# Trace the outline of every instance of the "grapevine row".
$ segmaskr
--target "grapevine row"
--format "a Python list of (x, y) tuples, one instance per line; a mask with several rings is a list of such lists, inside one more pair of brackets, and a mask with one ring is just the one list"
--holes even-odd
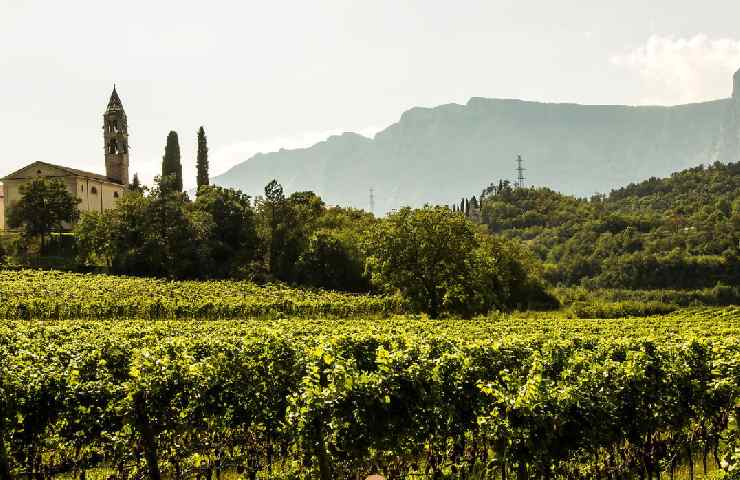
[(381, 470), (388, 478), (510, 478), (657, 478), (694, 459), (733, 467), (740, 399), (740, 309), (731, 307), (680, 312), (666, 317), (615, 321), (577, 321), (502, 317), (468, 322), (450, 320), (433, 322), (402, 318), (384, 320), (302, 320), (198, 322), (166, 321), (0, 322), (0, 454), (0, 472), (5, 479), (31, 474), (38, 478), (104, 466), (118, 478), (183, 478), (235, 469), (247, 478), (349, 478)]
[(259, 286), (247, 281), (172, 281), (157, 279), (22, 270), (18, 271), (0, 271), (0, 318), (13, 319), (44, 319), (48, 320), (137, 318), (150, 319), (215, 319), (288, 316), (295, 317), (328, 316), (342, 317), (397, 314), (404, 311), (404, 304), (398, 297), (358, 295), (316, 290), (295, 289), (280, 285)]

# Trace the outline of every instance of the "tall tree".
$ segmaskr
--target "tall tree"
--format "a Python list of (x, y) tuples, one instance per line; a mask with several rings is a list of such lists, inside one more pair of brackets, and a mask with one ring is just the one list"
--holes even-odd
[(368, 266), (374, 284), (391, 291), (399, 290), (415, 308), (427, 312), (432, 319), (438, 317), (444, 307), (445, 297), (452, 291), (465, 289), (466, 279), (470, 276), (471, 254), (478, 245), (475, 234), (475, 226), (460, 215), (451, 213), (446, 207), (426, 207), (414, 210), (406, 207), (388, 217), (371, 231), (367, 238)]
[(557, 302), (545, 292), (529, 253), (524, 247), (512, 241), (479, 232), (475, 224), (460, 214), (451, 212), (447, 207), (426, 207), (419, 209), (406, 207), (378, 222), (366, 236), (363, 243), (367, 255), (366, 268), (374, 285), (390, 293), (400, 292), (412, 307), (425, 312), (434, 319), (444, 312), (454, 313), (467, 317), (489, 311), (493, 308), (510, 309), (531, 304), (555, 307)]
[(162, 178), (165, 179), (171, 176), (174, 180), (171, 184), (172, 188), (182, 192), (183, 187), (182, 176), (182, 170), (180, 150), (178, 136), (175, 131), (170, 131), (168, 135), (162, 165)]
[(209, 249), (213, 262), (213, 266), (210, 270), (213, 276), (226, 276), (234, 274), (254, 260), (258, 250), (258, 241), (256, 227), (256, 220), (249, 196), (238, 190), (230, 189), (217, 186), (201, 186), (196, 199), (192, 206), (193, 210), (207, 213), (213, 222), (209, 232), (208, 240), (210, 244)]
[(260, 208), (266, 232), (265, 233), (267, 251), (268, 269), (273, 274), (278, 275), (282, 274), (281, 255), (285, 241), (286, 233), (286, 225), (290, 216), (290, 209), (282, 187), (276, 180), (272, 180), (265, 188), (265, 196)]
[(70, 193), (61, 181), (39, 178), (20, 187), (21, 198), (10, 206), (8, 218), (8, 225), (12, 228), (23, 228), (25, 237), (40, 237), (42, 254), (45, 249), (45, 237), (55, 230), (62, 231), (64, 223), (72, 223), (79, 218), (78, 204), (80, 200)]
[(137, 192), (141, 193), (143, 190), (140, 180), (138, 176), (138, 173), (134, 173), (132, 181), (129, 185), (129, 190), (133, 192)]
[(208, 155), (207, 138), (203, 126), (201, 126), (198, 131), (197, 163), (197, 185), (198, 189), (203, 186), (209, 186), (209, 172)]

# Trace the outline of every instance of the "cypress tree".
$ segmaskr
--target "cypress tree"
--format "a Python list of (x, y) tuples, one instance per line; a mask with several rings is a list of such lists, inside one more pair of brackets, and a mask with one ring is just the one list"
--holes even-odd
[(181, 192), (183, 188), (182, 175), (182, 169), (180, 151), (178, 136), (175, 131), (170, 131), (168, 135), (162, 165), (162, 178), (173, 177), (174, 179), (173, 187), (179, 192)]
[(142, 187), (138, 176), (138, 173), (134, 173), (133, 179), (131, 184), (129, 186), (129, 190), (132, 191), (136, 192), (140, 192), (142, 191)]
[(207, 139), (202, 125), (198, 131), (197, 165), (197, 187), (205, 186), (209, 185), (209, 172)]

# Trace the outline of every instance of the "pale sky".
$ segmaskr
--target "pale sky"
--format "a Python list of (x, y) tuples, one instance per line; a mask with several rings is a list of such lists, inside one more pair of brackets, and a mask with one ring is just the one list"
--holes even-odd
[(333, 133), (351, 131), (371, 135), (398, 120), (403, 111), (412, 107), (466, 102), (471, 96), (595, 104), (675, 104), (730, 96), (732, 73), (740, 67), (740, 3), (736, 0), (624, 0), (616, 1), (438, 0), (154, 1), (0, 0), (0, 177), (37, 160), (103, 173), (102, 114), (115, 81), (128, 116), (131, 151), (131, 173), (138, 172), (147, 183), (159, 170), (167, 133), (172, 130), (179, 132), (186, 187), (194, 184), (195, 143), (198, 126), (204, 125), (208, 136), (213, 177), (257, 152), (307, 146)]

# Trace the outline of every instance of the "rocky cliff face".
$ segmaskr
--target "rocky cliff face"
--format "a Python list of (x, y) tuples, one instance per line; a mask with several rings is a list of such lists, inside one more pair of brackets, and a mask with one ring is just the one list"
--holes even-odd
[(332, 137), (309, 148), (257, 155), (214, 179), (216, 183), (240, 188), (251, 195), (260, 194), (265, 184), (275, 177), (288, 191), (314, 190), (329, 203), (368, 209), (368, 190), (372, 187), (375, 192), (377, 214), (403, 205), (446, 204), (500, 179), (514, 179), (517, 153), (524, 157), (528, 185), (546, 186), (570, 194), (586, 196), (654, 176), (665, 176), (675, 171), (714, 161), (736, 161), (740, 155), (740, 75), (735, 75), (733, 98), (673, 107), (587, 106), (572, 104), (552, 104), (512, 100), (473, 98), (465, 105), (450, 104), (432, 108), (414, 108), (404, 113), (399, 121), (370, 139), (351, 133)]
[(733, 76), (733, 93), (726, 110), (717, 150), (716, 159), (723, 162), (736, 162), (740, 161), (740, 70)]

